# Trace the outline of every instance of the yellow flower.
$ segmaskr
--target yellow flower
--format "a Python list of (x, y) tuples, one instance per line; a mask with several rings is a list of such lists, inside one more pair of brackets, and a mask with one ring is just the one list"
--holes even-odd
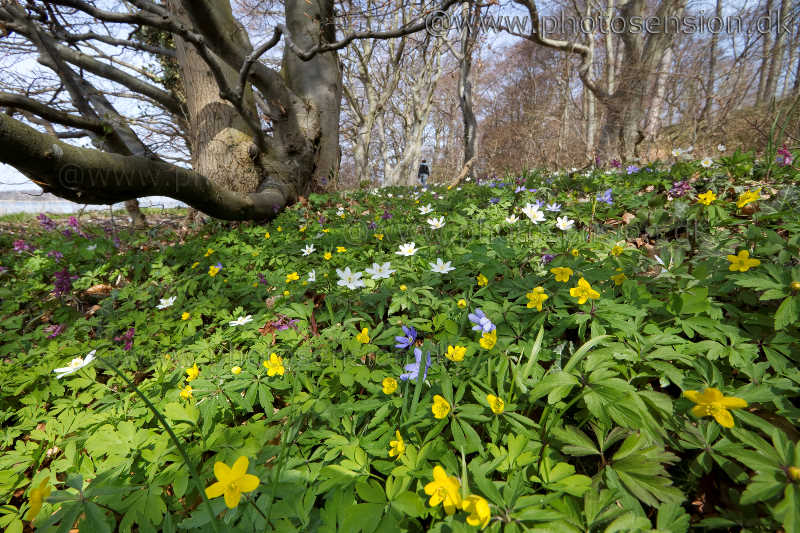
[(502, 399), (492, 394), (487, 394), (486, 399), (491, 409), (494, 414), (499, 414), (503, 413), (505, 404)]
[(205, 493), (207, 498), (212, 499), (224, 495), (225, 504), (228, 508), (233, 509), (239, 504), (242, 493), (250, 492), (256, 489), (261, 482), (257, 476), (246, 473), (249, 465), (249, 460), (244, 456), (240, 456), (234, 463), (231, 468), (222, 462), (218, 461), (214, 463), (214, 474), (218, 481), (206, 488)]
[(399, 287), (400, 290), (403, 291), (407, 290), (407, 286), (405, 284), (401, 284)]
[(269, 239), (270, 238), (270, 234), (269, 232), (265, 232), (265, 236), (264, 234), (265, 239)]
[(330, 252), (325, 252), (323, 256), (324, 259), (326, 260), (330, 260), (332, 256), (332, 253)]
[(555, 281), (567, 283), (573, 274), (573, 270), (568, 267), (555, 267), (550, 269), (550, 271), (555, 277)]
[(240, 374), (242, 370), (240, 366), (233, 366), (231, 370), (232, 374), (237, 375), (239, 375)]
[(452, 361), (457, 362), (463, 361), (466, 350), (466, 348), (458, 345), (454, 346), (449, 345), (446, 354), (445, 353), (446, 358)]
[(180, 319), (184, 321), (189, 319), (191, 315), (190, 314), (189, 312), (183, 312)]
[(347, 250), (345, 247), (341, 246), (337, 246), (336, 248), (336, 252), (339, 253), (343, 253), (347, 251)]
[(448, 401), (443, 397), (439, 395), (435, 395), (433, 399), (432, 411), (436, 419), (442, 419), (446, 417), (450, 411), (451, 407)]
[(624, 252), (624, 248), (622, 246), (616, 245), (611, 249), (611, 254), (615, 256), (619, 256), (620, 255)]
[(277, 374), (283, 376), (285, 371), (283, 364), (283, 358), (274, 353), (271, 353), (269, 361), (264, 361), (262, 365), (268, 369), (268, 376), (273, 376)]
[(448, 515), (454, 514), (457, 508), (461, 507), (462, 502), (460, 490), (460, 482), (455, 476), (448, 476), (445, 470), (441, 466), (437, 465), (433, 470), (433, 481), (425, 485), (424, 490), (427, 495), (431, 496), (428, 503), (431, 507), (435, 507), (442, 503), (445, 511)]
[(484, 333), (479, 341), (480, 346), (487, 350), (491, 349), (495, 346), (497, 339), (497, 334), (495, 329), (490, 332)]
[(192, 396), (192, 392), (193, 390), (191, 386), (187, 384), (182, 390), (181, 388), (180, 395), (182, 399), (188, 400), (193, 397)]
[(187, 378), (186, 379), (187, 383), (192, 381), (198, 377), (200, 372), (196, 364), (194, 362), (193, 367), (189, 368), (186, 369)]
[(199, 264), (199, 262), (194, 262), (191, 266), (190, 268), (192, 269), (196, 268)]
[(366, 344), (370, 342), (370, 338), (368, 334), (368, 328), (363, 328), (361, 332), (360, 333), (356, 335), (356, 340), (362, 344)]
[(214, 250), (210, 248), (208, 248), (206, 254), (205, 252), (204, 257), (208, 257), (214, 253)]
[(330, 232), (330, 229), (329, 228), (326, 228), (322, 229), (323, 234), (324, 233), (326, 233)]
[(285, 283), (289, 283), (299, 279), (299, 276), (297, 272), (293, 272), (291, 273), (286, 275)]
[(485, 286), (488, 284), (488, 280), (483, 274), (479, 274), (476, 278), (477, 280), (478, 286)]
[(287, 297), (291, 295), (290, 291), (286, 290), (283, 291), (283, 296)]
[(466, 300), (462, 298), (458, 300), (457, 305), (460, 309), (466, 308), (467, 304)]
[(800, 467), (792, 466), (791, 465), (788, 469), (787, 474), (789, 478), (793, 481), (800, 481)]
[(470, 495), (462, 501), (462, 510), (469, 513), (469, 515), (466, 519), (467, 523), (472, 526), (479, 527), (482, 529), (488, 524), (491, 518), (491, 513), (488, 502), (480, 496), (476, 495)]
[(280, 226), (278, 226), (277, 229), (278, 232), (282, 232), (282, 227)]
[(396, 435), (397, 440), (390, 441), (391, 448), (389, 451), (389, 457), (398, 457), (404, 453), (406, 446), (398, 429)]
[(751, 259), (749, 256), (749, 251), (745, 250), (741, 250), (737, 255), (727, 255), (727, 259), (732, 263), (729, 266), (729, 270), (732, 271), (746, 272), (751, 268), (759, 265), (761, 260), (755, 259)]
[(398, 386), (397, 381), (391, 377), (387, 377), (382, 380), (382, 389), (383, 393), (388, 395), (393, 393), (397, 390)]
[(571, 251), (571, 255), (575, 256), (573, 257), (578, 257), (580, 254), (578, 249), (572, 249)]
[(252, 285), (255, 289), (256, 288), (258, 287), (258, 283), (257, 282), (253, 282)]
[(212, 277), (216, 276), (216, 275), (220, 270), (220, 268), (214, 265), (210, 265), (209, 268), (208, 274)]
[(615, 285), (618, 286), (622, 284), (627, 278), (625, 274), (621, 272), (621, 273), (611, 276), (611, 278), (610, 279), (614, 281)]
[(698, 202), (704, 205), (708, 206), (718, 198), (710, 189), (705, 193), (698, 195)]
[(550, 297), (544, 293), (544, 287), (538, 286), (530, 292), (526, 294), (527, 299), (529, 300), (527, 304), (527, 308), (531, 308), (536, 307), (538, 311), (542, 311), (543, 302)]
[(373, 236), (381, 242), (384, 236), (382, 233), (375, 233)]
[(695, 417), (712, 416), (722, 426), (726, 428), (732, 428), (735, 424), (732, 416), (728, 410), (747, 407), (747, 402), (741, 398), (731, 397), (725, 397), (717, 388), (706, 388), (702, 393), (694, 390), (684, 391), (683, 395), (696, 404), (690, 411)]
[(31, 488), (29, 498), (29, 509), (24, 519), (28, 521), (33, 521), (40, 512), (44, 500), (50, 495), (52, 488), (49, 484), (49, 478), (44, 478), (38, 488)]
[(741, 208), (750, 203), (758, 200), (761, 198), (760, 194), (761, 188), (759, 188), (754, 191), (746, 191), (740, 195), (737, 201), (737, 207)]
[(790, 286), (791, 290), (795, 292), (800, 291), (800, 282), (796, 281), (792, 281), (790, 284)]
[(595, 290), (591, 286), (584, 278), (580, 278), (577, 286), (570, 289), (570, 296), (578, 299), (578, 304), (584, 304), (589, 299), (598, 299), (601, 295)]
[(307, 227), (304, 225), (299, 228), (299, 232), (303, 233), (304, 232), (305, 232)]

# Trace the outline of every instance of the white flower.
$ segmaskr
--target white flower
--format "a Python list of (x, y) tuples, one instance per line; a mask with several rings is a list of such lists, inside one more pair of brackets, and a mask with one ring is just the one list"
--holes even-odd
[(554, 202), (546, 205), (545, 209), (550, 212), (559, 212), (561, 208), (560, 204)]
[(57, 375), (56, 378), (59, 379), (65, 376), (73, 373), (90, 364), (94, 358), (96, 350), (92, 350), (86, 357), (85, 359), (79, 357), (72, 359), (72, 360), (67, 367), (54, 369), (54, 371)]
[(517, 222), (519, 219), (516, 215), (512, 215), (505, 218), (505, 222), (509, 224), (513, 224)]
[(445, 224), (443, 216), (438, 218), (438, 219), (434, 217), (427, 219), (427, 223), (431, 226), (432, 229), (438, 229), (442, 228)]
[(313, 244), (309, 244), (304, 247), (301, 251), (303, 256), (307, 256), (311, 254), (316, 250)]
[(394, 197), (393, 196), (393, 194), (391, 193), (387, 193), (387, 197), (390, 198)]
[(717, 146), (717, 150), (720, 152), (724, 152), (726, 151), (726, 147), (724, 144), (720, 144)]
[(337, 216), (340, 216), (344, 214), (344, 208), (342, 207), (338, 207), (337, 210)]
[(412, 256), (416, 253), (417, 249), (414, 242), (409, 243), (404, 243), (399, 246), (399, 251), (395, 254), (405, 256)]
[(91, 245), (89, 245), (85, 248), (89, 251), (94, 251), (97, 247), (96, 243)]
[(308, 274), (307, 280), (309, 283), (314, 282), (316, 282), (316, 276), (315, 269), (311, 269), (313, 270)]
[(373, 280), (383, 279), (387, 279), (396, 271), (391, 269), (390, 262), (386, 262), (382, 264), (374, 263), (371, 268), (366, 268), (365, 271)]
[(437, 263), (428, 263), (431, 267), (431, 272), (445, 274), (456, 269), (451, 266), (451, 261), (444, 263), (441, 258), (437, 258)]
[(419, 213), (423, 215), (427, 215), (433, 211), (433, 209), (430, 204), (417, 208), (419, 209)]
[(682, 149), (678, 148), (674, 148), (671, 152), (672, 156), (674, 157), (678, 157), (682, 155), (683, 151)]
[(522, 211), (532, 222), (536, 223), (545, 221), (545, 217), (543, 213), (539, 210), (538, 206), (528, 203), (524, 208), (523, 206)]
[(229, 326), (233, 326), (232, 327), (244, 325), (252, 321), (253, 320), (251, 315), (246, 315), (248, 316), (241, 316), (236, 319), (237, 320), (231, 321), (229, 322)]
[(157, 309), (164, 309), (169, 307), (173, 305), (176, 300), (175, 296), (164, 299), (160, 299), (160, 303), (157, 307)]
[(337, 285), (341, 286), (345, 286), (350, 289), (353, 290), (360, 287), (365, 287), (365, 284), (361, 277), (364, 273), (360, 272), (351, 272), (349, 267), (347, 267), (343, 270), (336, 269), (336, 272), (340, 279), (337, 281)]
[(706, 157), (701, 160), (701, 166), (705, 168), (709, 168), (712, 166), (713, 162), (710, 158)]
[(567, 231), (573, 227), (575, 221), (569, 219), (565, 216), (566, 217), (557, 217), (556, 227), (563, 231)]

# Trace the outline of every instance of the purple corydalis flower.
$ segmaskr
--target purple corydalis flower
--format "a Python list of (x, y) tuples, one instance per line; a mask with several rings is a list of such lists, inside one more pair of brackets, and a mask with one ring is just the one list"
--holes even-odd
[(258, 273), (258, 277), (259, 277), (258, 283), (262, 284), (263, 285), (268, 285), (268, 282), (266, 278), (262, 273)]
[(477, 310), (473, 313), (468, 314), (468, 319), (474, 324), (475, 324), (472, 328), (473, 331), (477, 331), (485, 333), (489, 333), (495, 329), (495, 325), (491, 321), (485, 314), (481, 309), (475, 309)]
[(131, 327), (126, 333), (120, 336), (114, 337), (114, 341), (125, 341), (125, 345), (123, 346), (123, 350), (127, 351), (131, 350), (133, 343), (133, 338), (135, 334), (135, 328)]
[(369, 229), (374, 231), (378, 227), (376, 222), (372, 221), (368, 224), (368, 227)]
[(54, 292), (56, 296), (61, 296), (70, 292), (72, 287), (72, 280), (79, 277), (76, 275), (70, 275), (67, 267), (59, 271), (54, 272)]
[(601, 193), (597, 193), (597, 201), (606, 203), (610, 206), (613, 205), (612, 193), (612, 189), (610, 188)]
[(682, 181), (675, 182), (669, 192), (670, 195), (674, 197), (681, 197), (689, 193), (691, 189), (691, 185), (685, 180), (680, 180)]
[(384, 210), (384, 212), (381, 216), (382, 219), (384, 220), (388, 220), (392, 218), (392, 214), (387, 210)]
[(47, 253), (47, 256), (52, 258), (57, 262), (59, 262), (62, 258), (63, 260), (63, 255), (64, 254), (59, 251), (55, 250), (51, 250), (51, 251)]
[(35, 249), (30, 245), (25, 242), (25, 241), (20, 239), (13, 242), (13, 247), (16, 252), (31, 252)]
[(543, 254), (541, 258), (542, 264), (545, 265), (549, 263), (553, 260), (555, 256), (551, 254)]
[(269, 322), (268, 321), (268, 326), (281, 331), (289, 329), (291, 327), (297, 330), (296, 323), (299, 321), (296, 319), (289, 319), (287, 315), (278, 314), (276, 318)]
[(610, 163), (612, 167), (617, 168), (621, 168), (621, 163), (620, 161), (616, 159), (612, 159)]
[(62, 333), (66, 328), (66, 324), (61, 324), (57, 325), (49, 325), (44, 328), (45, 332), (50, 334), (46, 337), (49, 339), (53, 339)]
[(40, 213), (37, 218), (40, 222), (41, 226), (48, 230), (52, 230), (56, 229), (56, 223), (46, 215), (44, 213)]
[[(419, 348), (415, 348), (414, 351), (415, 359), (415, 363), (408, 363), (404, 368), (407, 372), (400, 375), (400, 380), (405, 381), (410, 379), (416, 381), (418, 378), (422, 357), (422, 352)], [(423, 375), (423, 380), (427, 379), (427, 372), (431, 364), (431, 356), (429, 351), (426, 358), (426, 362)]]
[(792, 165), (793, 161), (793, 156), (784, 143), (781, 149), (777, 151), (776, 163), (780, 166), (788, 166)]
[(79, 223), (76, 217), (72, 216), (70, 216), (68, 220), (68, 225), (77, 231), (79, 228)]
[(397, 343), (394, 347), (401, 349), (406, 349), (413, 345), (417, 338), (417, 333), (415, 329), (411, 326), (407, 326), (403, 325), (402, 329), (405, 334), (404, 336), (395, 336), (395, 340)]

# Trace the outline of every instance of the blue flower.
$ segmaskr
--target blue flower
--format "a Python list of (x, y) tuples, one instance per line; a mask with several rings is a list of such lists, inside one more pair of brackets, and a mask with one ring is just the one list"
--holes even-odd
[(497, 204), (500, 200), (500, 198), (498, 197), (494, 197), (489, 200), (490, 204)]
[[(400, 375), (400, 380), (405, 381), (410, 379), (416, 381), (418, 378), (422, 357), (422, 353), (419, 348), (415, 348), (414, 351), (415, 359), (415, 363), (408, 363), (404, 368), (407, 372)], [(426, 364), (424, 369), (423, 380), (427, 379), (427, 372), (431, 364), (431, 357), (430, 352), (427, 352)]]
[(637, 166), (635, 165), (631, 165), (626, 168), (626, 171), (628, 175), (638, 172), (641, 169)]
[(468, 316), (469, 320), (474, 324), (475, 324), (472, 328), (473, 331), (479, 331), (485, 333), (491, 332), (495, 329), (495, 325), (491, 321), (485, 314), (481, 309), (476, 309), (475, 313), (470, 313)]
[(612, 190), (613, 189), (609, 188), (601, 194), (599, 192), (597, 195), (597, 200), (601, 202), (607, 203), (609, 206), (613, 205), (612, 194)]
[(518, 186), (517, 186), (514, 192), (517, 193), (526, 192), (527, 190), (525, 186), (520, 185)]
[(561, 204), (555, 203), (556, 202), (549, 204), (546, 205), (546, 210), (552, 212), (559, 212), (561, 209)]
[(395, 345), (396, 348), (402, 349), (406, 349), (413, 345), (417, 337), (417, 333), (415, 329), (411, 326), (407, 326), (403, 325), (402, 328), (406, 336), (396, 336), (395, 339), (398, 344)]

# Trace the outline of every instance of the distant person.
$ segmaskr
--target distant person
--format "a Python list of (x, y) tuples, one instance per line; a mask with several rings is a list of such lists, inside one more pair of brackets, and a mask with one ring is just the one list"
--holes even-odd
[(420, 165), (418, 172), (418, 178), (423, 187), (426, 187), (426, 182), (430, 174), (430, 170), (427, 163), (425, 159), (423, 159)]

